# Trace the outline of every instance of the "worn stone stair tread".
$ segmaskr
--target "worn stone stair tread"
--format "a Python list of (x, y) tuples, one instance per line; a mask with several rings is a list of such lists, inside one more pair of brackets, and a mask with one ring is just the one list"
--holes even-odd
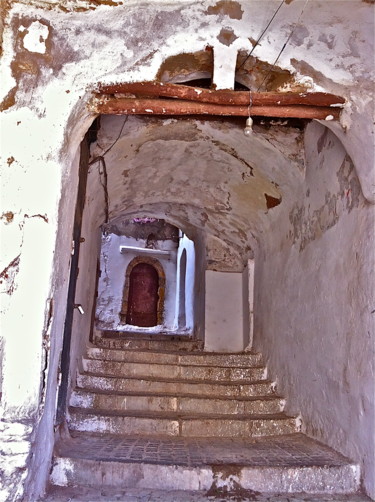
[[(155, 502), (207, 502), (207, 500), (214, 502), (228, 500), (219, 495), (214, 498), (208, 499), (208, 493), (196, 490), (176, 490), (137, 488), (119, 488), (103, 487), (99, 489), (96, 487), (71, 487), (49, 486), (47, 490), (47, 495), (43, 502), (65, 502), (69, 500), (76, 502), (113, 502), (117, 500), (129, 502), (140, 502), (144, 500)], [(370, 502), (373, 501), (361, 492), (353, 494), (314, 494), (313, 496), (305, 493), (288, 493), (288, 499), (283, 498), (278, 494), (254, 494), (253, 490), (246, 491), (242, 490), (241, 495), (233, 494), (229, 501), (254, 502), (285, 502), (288, 500), (295, 502)]]
[(131, 346), (134, 348), (149, 347), (163, 347), (168, 344), (170, 349), (173, 347), (181, 351), (190, 350), (203, 350), (203, 342), (199, 340), (186, 336), (181, 336), (177, 337), (172, 335), (142, 335), (138, 334), (134, 336), (129, 336), (129, 334), (120, 334), (114, 335), (112, 332), (109, 336), (104, 333), (103, 337), (95, 339), (95, 345), (103, 347), (108, 347), (119, 346), (125, 348)]
[[(277, 436), (269, 436), (261, 438), (204, 438), (163, 436), (143, 437), (135, 435), (123, 435), (69, 430), (71, 440), (61, 440), (57, 443), (56, 450), (58, 456), (77, 458), (96, 458), (100, 456), (102, 460), (117, 459), (123, 459), (121, 453), (129, 449), (142, 449), (146, 456), (152, 457), (156, 448), (163, 453), (163, 462), (182, 463), (186, 462), (180, 452), (188, 453), (193, 465), (225, 465), (229, 464), (242, 465), (255, 465), (268, 467), (272, 465), (313, 465), (338, 466), (352, 464), (346, 457), (325, 445), (299, 432)], [(281, 455), (273, 455), (276, 449)], [(123, 450), (119, 449), (120, 445), (124, 446)]]
[(179, 355), (183, 358), (190, 356), (190, 355), (197, 356), (204, 358), (206, 356), (234, 356), (246, 357), (247, 356), (261, 356), (261, 353), (257, 352), (250, 351), (234, 352), (206, 351), (198, 349), (191, 351), (183, 351), (182, 353), (178, 350), (165, 348), (163, 349), (154, 349), (136, 348), (128, 347), (118, 348), (112, 349), (114, 348), (103, 347), (98, 344), (92, 344), (87, 347), (88, 349), (95, 348), (102, 350), (114, 351), (125, 352), (123, 351), (138, 352), (143, 352), (160, 354), (164, 353), (169, 354), (175, 354)]
[[(294, 492), (336, 494), (357, 493), (359, 489), (359, 467), (338, 453), (312, 439), (298, 433), (269, 437), (247, 439), (219, 438), (200, 438), (123, 436), (122, 435), (86, 433), (71, 431), (72, 438), (57, 442), (51, 477), (52, 484), (60, 486), (79, 485), (102, 487), (154, 488), (207, 491), (214, 486), (223, 486), (231, 477), (236, 481), (241, 490), (252, 490), (264, 493), (281, 493), (290, 494)], [(239, 491), (239, 496), (245, 492)]]
[(276, 387), (274, 383), (267, 380), (263, 380), (259, 382), (245, 383), (230, 383), (197, 381), (199, 382), (154, 379), (126, 378), (109, 377), (82, 373), (77, 375), (77, 385), (81, 388), (98, 388), (109, 391), (118, 390), (126, 391), (129, 390), (136, 392), (142, 391), (155, 392), (171, 395), (185, 393), (204, 396), (219, 395), (231, 398), (239, 396), (253, 396), (274, 395), (276, 392)]
[(133, 340), (137, 340), (141, 339), (155, 341), (190, 341), (202, 343), (201, 341), (191, 335), (187, 334), (179, 334), (157, 333), (136, 333), (128, 331), (116, 331), (102, 330), (102, 338), (106, 339), (111, 338), (119, 338)]
[(106, 416), (113, 417), (122, 417), (126, 416), (133, 417), (162, 419), (179, 420), (227, 420), (231, 421), (262, 420), (286, 420), (295, 419), (295, 417), (287, 416), (283, 412), (270, 414), (238, 414), (230, 416), (223, 414), (207, 414), (203, 413), (187, 414), (187, 413), (155, 411), (140, 410), (105, 410), (94, 408), (85, 408), (69, 406), (69, 413), (80, 413), (84, 415)]
[(203, 381), (207, 382), (212, 381), (249, 382), (267, 379), (267, 371), (264, 366), (254, 367), (238, 368), (214, 366), (206, 367), (208, 366), (189, 365), (181, 366), (177, 364), (134, 362), (107, 361), (82, 358), (83, 371), (94, 372), (98, 375), (110, 375), (120, 377), (145, 378), (154, 378), (173, 379), (177, 381)]
[[(207, 358), (202, 358), (199, 356), (191, 354), (187, 357), (177, 353), (173, 353), (162, 352), (158, 353), (154, 351), (152, 352), (135, 350), (129, 355), (130, 350), (123, 350), (123, 359), (114, 357), (117, 354), (105, 354), (104, 357), (96, 357), (92, 352), (88, 352), (84, 358), (88, 361), (98, 361), (127, 364), (151, 364), (157, 366), (171, 365), (175, 366), (207, 369), (214, 368), (239, 370), (248, 369), (264, 369), (266, 366), (259, 360), (252, 361), (247, 357), (240, 359), (237, 357), (234, 360), (233, 356), (239, 356), (236, 354), (229, 354), (228, 357), (220, 353), (220, 358), (213, 356), (214, 359), (207, 361)], [(171, 355), (177, 356), (171, 359), (167, 357)], [(117, 350), (108, 349), (108, 351), (117, 352)], [(257, 359), (259, 355), (253, 354)], [(157, 357), (154, 361), (152, 356)], [(202, 359), (200, 362), (198, 359)], [(164, 358), (160, 356), (165, 356)]]
[(145, 344), (125, 335), (123, 345), (115, 343), (88, 348), (87, 355), (82, 361), (84, 371), (77, 373), (77, 384), (71, 396), (68, 420), (71, 437), (65, 444), (58, 442), (50, 481), (55, 485), (80, 485), (101, 487), (138, 488), (155, 488), (187, 490), (208, 490), (213, 486), (222, 486), (231, 483), (245, 490), (288, 493), (302, 491), (314, 493), (353, 493), (359, 489), (359, 468), (337, 453), (298, 433), (301, 429), (300, 417), (292, 417), (283, 412), (285, 400), (276, 393), (276, 384), (269, 379), (260, 354), (244, 353), (226, 354), (198, 352), (199, 343), (183, 339), (184, 345), (179, 346), (177, 339), (143, 337)]
[(218, 385), (223, 386), (238, 386), (260, 384), (265, 384), (274, 385), (274, 382), (267, 379), (261, 380), (235, 380), (231, 381), (225, 380), (210, 380), (184, 379), (168, 378), (140, 376), (116, 376), (112, 374), (108, 374), (102, 373), (100, 374), (93, 372), (84, 371), (79, 374), (83, 375), (102, 378), (100, 377), (116, 380), (134, 380), (150, 382), (170, 383), (195, 384)]
[(163, 349), (157, 349), (135, 348), (129, 347), (115, 348), (103, 347), (97, 344), (92, 344), (87, 347), (89, 349), (97, 349), (105, 351), (122, 352), (140, 352), (150, 354), (159, 354), (176, 355), (181, 357), (182, 359), (187, 358), (190, 356), (199, 357), (203, 359), (207, 357), (206, 356), (218, 358), (223, 357), (231, 357), (233, 356), (241, 358), (252, 357), (262, 357), (261, 354), (262, 353), (250, 351), (234, 352), (204, 351), (199, 349), (191, 351), (185, 351), (181, 352), (178, 350), (165, 348)]
[[(133, 397), (157, 397), (180, 398), (186, 398), (206, 400), (215, 400), (228, 401), (228, 397), (211, 394), (207, 396), (198, 395), (190, 393), (179, 393), (173, 394), (158, 392), (143, 392), (121, 391), (109, 391), (101, 389), (76, 386), (75, 391), (89, 393), (114, 396)], [(244, 402), (249, 402), (261, 400), (269, 401), (278, 400), (283, 400), (284, 398), (277, 394), (271, 394), (273, 395), (255, 396), (240, 396), (229, 399)]]
[(259, 413), (263, 414), (278, 413), (284, 411), (285, 400), (277, 396), (267, 396), (235, 398), (209, 396), (193, 395), (190, 394), (186, 395), (176, 393), (168, 395), (160, 393), (145, 392), (126, 392), (91, 391), (84, 389), (75, 389), (71, 395), (70, 400), (70, 406), (88, 409), (94, 408), (99, 409), (128, 410), (147, 410), (168, 412), (191, 413), (197, 412), (211, 414), (220, 413), (229, 417), (233, 415), (244, 413)]
[[(194, 364), (195, 365), (185, 363), (185, 364), (172, 363), (168, 366), (182, 366), (185, 368), (190, 367), (198, 370), (201, 369), (208, 369), (231, 370), (244, 370), (248, 369), (253, 370), (258, 370), (265, 369), (265, 365), (252, 365), (243, 367), (231, 366), (223, 366), (219, 364), (212, 365)], [(137, 365), (141, 366), (146, 364), (154, 366), (166, 366), (168, 363), (160, 362), (148, 362), (128, 361), (108, 360), (104, 361), (101, 359), (96, 359), (88, 357), (85, 357), (84, 360), (94, 362), (100, 362), (122, 364), (126, 364)]]

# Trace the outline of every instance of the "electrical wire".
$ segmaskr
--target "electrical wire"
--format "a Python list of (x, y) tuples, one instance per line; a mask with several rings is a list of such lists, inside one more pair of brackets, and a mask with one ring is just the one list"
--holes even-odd
[[(101, 155), (96, 157), (90, 161), (88, 165), (90, 166), (97, 162), (99, 163), (98, 168), (99, 180), (104, 192), (104, 198), (105, 208), (104, 206), (105, 214), (105, 223), (108, 223), (109, 219), (109, 209), (110, 203), (108, 187), (108, 177), (107, 168), (105, 160), (105, 156), (115, 145), (119, 140), (122, 134), (125, 125), (127, 121), (129, 116), (127, 115), (124, 120), (122, 126), (118, 135), (115, 140)], [(101, 171), (100, 166), (102, 169)]]
[(281, 3), (272, 16), (270, 20), (258, 38), (256, 42), (248, 55), (241, 65), (238, 67), (237, 71), (241, 69), (245, 64), (246, 62), (250, 57), (255, 49), (259, 44), (261, 40), (271, 24), (278, 13), (280, 9), (285, 2), (285, 0), (281, 0), (283, 1)]
[(295, 30), (300, 23), (300, 20), (309, 0), (306, 0), (304, 5), (300, 13), (296, 23), (294, 23), (293, 27), (287, 39), (283, 45), (270, 69), (262, 81), (257, 90), (257, 92), (259, 92), (263, 85), (265, 83), (275, 66), (281, 56), (282, 52), (284, 51), (292, 36)]

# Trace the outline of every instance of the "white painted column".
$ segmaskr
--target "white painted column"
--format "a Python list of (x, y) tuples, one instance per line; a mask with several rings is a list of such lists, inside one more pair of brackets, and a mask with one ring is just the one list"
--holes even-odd
[(221, 46), (214, 49), (214, 60), (213, 79), (213, 83), (216, 87), (216, 89), (234, 89), (235, 79), (235, 71), (237, 59), (237, 54), (238, 50), (234, 47), (229, 47)]
[(193, 330), (194, 324), (194, 316), (195, 318), (193, 302), (194, 304), (195, 273), (195, 246), (193, 241), (189, 239), (185, 236), (185, 247), (187, 254), (187, 264), (186, 275), (185, 288), (186, 286), (185, 295), (185, 304), (186, 322), (186, 326), (190, 331)]
[(249, 333), (248, 348), (250, 349), (253, 343), (254, 329), (254, 277), (255, 263), (253, 259), (249, 259), (247, 267), (244, 272), (248, 272), (247, 273), (246, 279), (248, 283), (248, 296), (249, 318)]
[(205, 325), (205, 350), (217, 352), (242, 352), (248, 344), (249, 340), (249, 311), (248, 288), (248, 274), (247, 267), (243, 273), (232, 273), (226, 272), (206, 271)]

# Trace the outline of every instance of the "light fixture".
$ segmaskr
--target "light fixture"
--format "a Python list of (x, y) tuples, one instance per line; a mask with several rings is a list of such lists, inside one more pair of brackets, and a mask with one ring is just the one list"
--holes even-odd
[(249, 116), (246, 121), (246, 125), (244, 129), (244, 134), (247, 136), (251, 136), (253, 132), (252, 126), (253, 124), (253, 119)]
[(252, 104), (252, 98), (251, 89), (249, 89), (249, 99), (248, 116), (244, 130), (244, 135), (246, 136), (250, 136), (253, 134), (253, 130), (252, 128), (253, 124), (253, 120), (250, 115), (250, 112)]

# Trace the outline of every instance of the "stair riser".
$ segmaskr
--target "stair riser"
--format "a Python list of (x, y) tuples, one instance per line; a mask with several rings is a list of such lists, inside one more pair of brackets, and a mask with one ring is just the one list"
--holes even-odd
[(144, 349), (166, 351), (164, 350), (173, 351), (187, 351), (192, 352), (196, 350), (201, 350), (203, 346), (202, 342), (189, 340), (183, 341), (176, 341), (172, 339), (167, 341), (161, 340), (146, 340), (141, 338), (139, 339), (107, 339), (103, 338), (95, 341), (95, 344), (100, 347), (114, 349), (122, 349), (135, 350), (139, 349), (144, 350)]
[(83, 367), (84, 371), (101, 375), (111, 375), (119, 377), (153, 378), (191, 380), (218, 381), (256, 381), (266, 379), (266, 368), (229, 368), (209, 367), (185, 366), (158, 364), (127, 363), (110, 361), (104, 361), (89, 359), (83, 359)]
[(248, 397), (269, 396), (275, 394), (275, 385), (269, 382), (265, 382), (250, 384), (225, 385), (209, 383), (173, 382), (167, 382), (137, 379), (113, 378), (101, 376), (78, 374), (77, 379), (77, 384), (79, 388), (94, 390), (101, 390), (117, 392), (142, 392), (172, 395), (179, 394), (184, 394), (195, 395), (201, 397), (205, 396), (226, 397), (230, 398), (241, 397)]
[(104, 394), (97, 394), (93, 393), (76, 391), (71, 395), (70, 405), (75, 407), (92, 408), (99, 410), (106, 410), (123, 411), (127, 410), (152, 411), (164, 411), (190, 413), (235, 414), (243, 414), (250, 413), (257, 414), (278, 413), (283, 411), (284, 403), (282, 399), (253, 400), (247, 401), (208, 399), (200, 399), (163, 396), (128, 396)]
[(165, 418), (128, 417), (120, 416), (105, 416), (85, 414), (83, 415), (78, 412), (71, 412), (69, 427), (73, 430), (91, 432), (101, 432), (113, 434), (128, 435), (132, 434), (154, 436), (163, 435), (185, 437), (255, 437), (287, 434), (298, 432), (298, 428), (295, 419), (288, 418), (284, 419), (249, 419), (245, 420), (227, 419), (205, 419), (207, 420), (183, 418), (176, 420)]
[(91, 432), (98, 432), (114, 434), (127, 435), (135, 434), (139, 435), (156, 436), (160, 435), (167, 436), (179, 436), (179, 424), (177, 420), (148, 418), (130, 417), (109, 417), (94, 415), (82, 415), (79, 413), (71, 413), (71, 418), (69, 424), (71, 430)]
[[(224, 492), (226, 487), (231, 490), (236, 486), (241, 497), (241, 490), (251, 490), (266, 493), (299, 493), (303, 492), (312, 494), (347, 493), (355, 493), (359, 487), (359, 469), (353, 466), (327, 467), (302, 467), (296, 468), (274, 467), (266, 468), (230, 466), (231, 475), (227, 476), (217, 469), (214, 470), (210, 467), (193, 468), (170, 465), (164, 465), (137, 463), (106, 462), (83, 459), (57, 458), (54, 462), (51, 478), (52, 484), (59, 486), (69, 486), (79, 485), (90, 486), (99, 488), (103, 487), (130, 488), (172, 490), (193, 490), (206, 491), (221, 488)], [(223, 471), (228, 470), (225, 465)]]
[(132, 351), (109, 349), (105, 349), (94, 347), (90, 347), (87, 351), (87, 358), (108, 361), (167, 364), (198, 366), (211, 366), (249, 368), (247, 367), (262, 366), (262, 358), (260, 354), (222, 354), (202, 353), (198, 355), (161, 352), (143, 351)]

